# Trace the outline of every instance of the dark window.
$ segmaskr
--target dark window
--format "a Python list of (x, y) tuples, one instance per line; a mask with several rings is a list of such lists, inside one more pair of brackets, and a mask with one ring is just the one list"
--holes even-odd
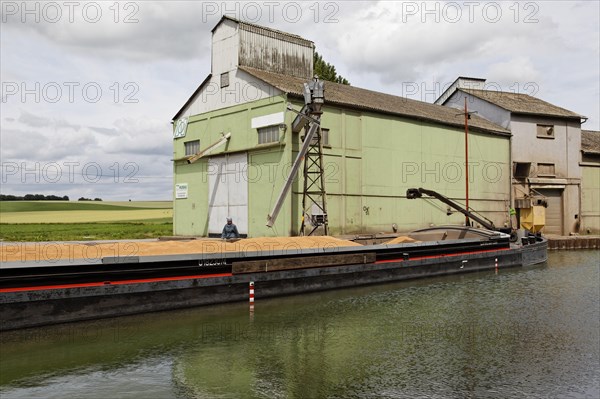
[(546, 125), (538, 124), (537, 127), (537, 137), (540, 138), (545, 138), (554, 139), (555, 135), (554, 134), (554, 126), (552, 125)]
[(229, 72), (224, 72), (226, 73), (222, 73), (220, 79), (220, 86), (221, 88), (229, 86)]
[(515, 162), (514, 165), (514, 170), (513, 174), (515, 178), (525, 178), (529, 177), (531, 165), (531, 163), (527, 163)]
[(184, 143), (185, 149), (185, 156), (189, 156), (197, 154), (200, 150), (200, 140), (194, 140), (192, 141), (188, 141)]
[(596, 154), (582, 154), (582, 162), (587, 163), (591, 163), (600, 164), (600, 155)]

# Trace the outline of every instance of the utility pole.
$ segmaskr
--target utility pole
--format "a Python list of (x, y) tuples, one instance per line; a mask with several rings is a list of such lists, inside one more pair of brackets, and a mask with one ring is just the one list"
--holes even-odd
[[(468, 153), (468, 122), (469, 116), (467, 106), (467, 98), (465, 95), (464, 106), (464, 111), (465, 123), (464, 121), (465, 129), (465, 174), (466, 178), (465, 181), (466, 189), (465, 187), (466, 195), (465, 193), (466, 205), (466, 210), (469, 211), (469, 176)], [(470, 225), (469, 218), (467, 214), (465, 219), (466, 227)]]

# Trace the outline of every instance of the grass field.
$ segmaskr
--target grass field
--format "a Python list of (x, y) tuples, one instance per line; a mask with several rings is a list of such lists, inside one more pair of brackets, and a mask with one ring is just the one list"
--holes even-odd
[(172, 201), (124, 202), (78, 202), (56, 201), (1, 201), (0, 206), (0, 239), (4, 241), (47, 241), (80, 240), (128, 239), (150, 238), (172, 235)]
[(5, 241), (33, 242), (46, 241), (74, 241), (97, 240), (136, 239), (154, 238), (172, 235), (172, 220), (161, 222), (140, 222), (118, 223), (83, 223), (37, 224), (0, 224), (0, 238)]

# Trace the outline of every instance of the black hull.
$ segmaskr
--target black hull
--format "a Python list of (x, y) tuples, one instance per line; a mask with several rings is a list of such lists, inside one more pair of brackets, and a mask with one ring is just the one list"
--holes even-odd
[[(123, 260), (107, 259), (96, 265), (85, 265), (86, 274), (74, 271), (73, 265), (2, 267), (0, 278), (0, 330), (7, 330), (197, 306), (249, 300), (249, 283), (254, 282), (256, 299), (403, 280), (530, 265), (545, 262), (547, 258), (547, 241), (543, 239), (529, 245), (511, 247), (506, 239), (492, 241), (462, 240), (407, 245), (347, 247), (330, 250), (316, 249), (266, 253), (214, 255), (191, 255), (156, 257)], [(355, 260), (358, 254), (365, 262), (321, 267), (315, 266), (291, 270), (232, 273), (236, 266), (288, 258), (292, 261), (303, 258), (328, 259), (351, 256)]]

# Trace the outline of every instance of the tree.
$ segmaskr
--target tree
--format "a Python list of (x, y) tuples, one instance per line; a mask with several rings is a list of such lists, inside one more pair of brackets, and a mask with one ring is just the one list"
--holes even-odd
[(8, 195), (0, 194), (0, 201), (24, 201), (22, 200), (31, 201), (40, 201), (44, 200), (53, 201), (61, 201), (59, 200), (69, 201), (69, 196), (64, 196), (62, 197), (54, 195), (32, 194), (27, 194), (23, 196)]
[(334, 66), (324, 61), (322, 57), (315, 50), (314, 57), (314, 74), (318, 76), (320, 79), (346, 85), (350, 85), (348, 80), (337, 74), (336, 70)]

